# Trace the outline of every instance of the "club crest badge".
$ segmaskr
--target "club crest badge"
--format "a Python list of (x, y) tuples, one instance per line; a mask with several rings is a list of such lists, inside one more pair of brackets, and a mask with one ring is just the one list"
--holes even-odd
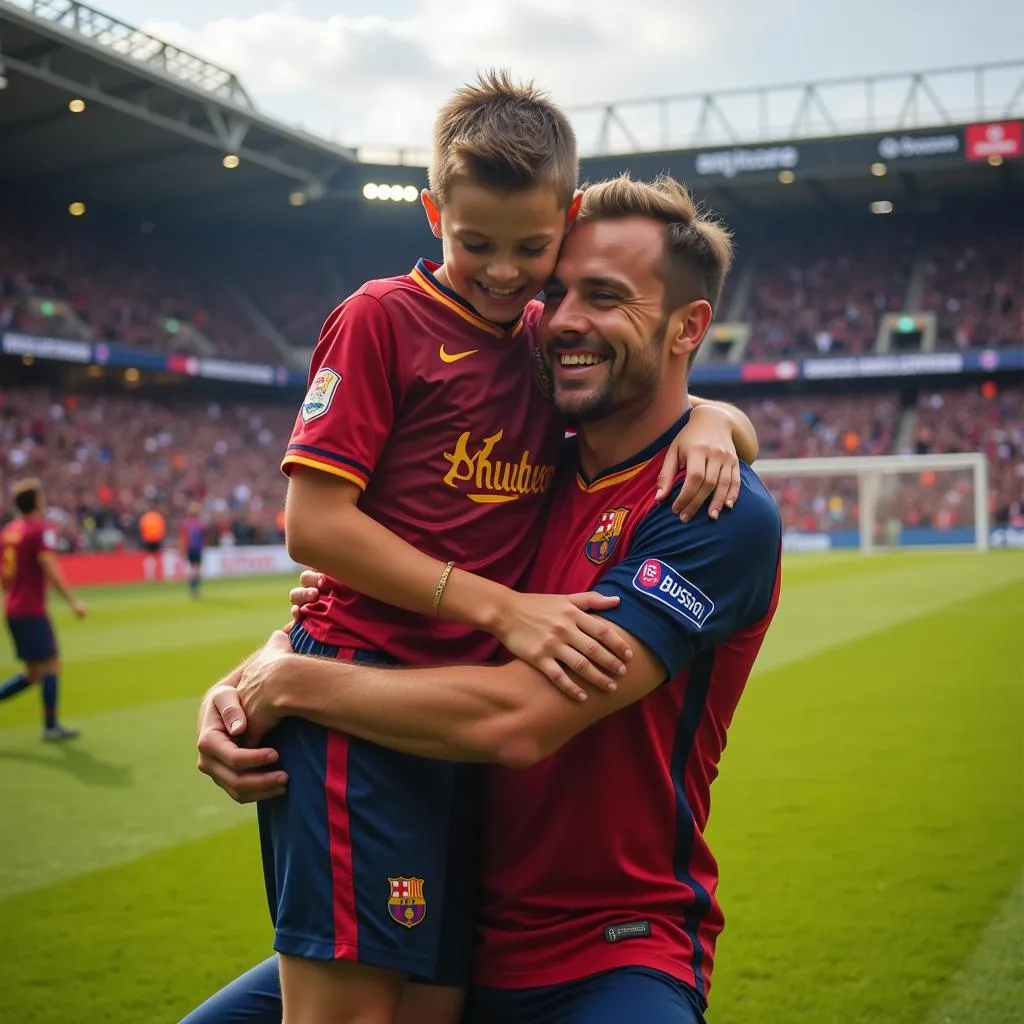
[(588, 560), (595, 564), (600, 565), (607, 561), (613, 553), (624, 528), (625, 522), (631, 510), (627, 508), (618, 507), (601, 512), (596, 528), (586, 544), (585, 553)]
[(424, 920), (426, 912), (426, 901), (424, 897), (424, 879), (415, 877), (389, 877), (391, 894), (387, 904), (389, 916), (397, 923), (407, 928), (411, 928), (419, 924)]
[(334, 396), (342, 379), (338, 373), (327, 367), (323, 367), (318, 371), (311, 384), (303, 401), (300, 414), (303, 422), (307, 423), (325, 414), (329, 409)]

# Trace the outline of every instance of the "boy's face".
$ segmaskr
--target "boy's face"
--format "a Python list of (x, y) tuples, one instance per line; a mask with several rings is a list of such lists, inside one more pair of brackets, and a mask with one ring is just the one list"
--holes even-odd
[(539, 186), (526, 191), (498, 191), (467, 181), (459, 181), (449, 189), (447, 201), (438, 213), (426, 195), (424, 201), (434, 234), (442, 239), (444, 259), (442, 282), (468, 301), (483, 318), (502, 323), (517, 319), (529, 301), (541, 291), (554, 268), (566, 226), (566, 213), (551, 186)]

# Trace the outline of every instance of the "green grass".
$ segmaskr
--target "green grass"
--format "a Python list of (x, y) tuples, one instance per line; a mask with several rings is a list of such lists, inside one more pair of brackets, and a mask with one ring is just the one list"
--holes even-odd
[[(1024, 946), (1022, 773), (1024, 557), (1006, 554), (790, 557), (782, 606), (734, 724), (715, 794), (710, 839), (720, 861), (727, 926), (718, 953), (709, 1024), (874, 1024), (1010, 1024), (1024, 1004)], [(220, 984), (267, 954), (269, 935), (252, 810), (235, 807), (194, 771), (193, 726), (197, 697), (211, 681), (284, 620), (285, 579), (210, 584), (201, 604), (190, 604), (181, 588), (141, 587), (91, 592), (86, 623), (58, 619), (64, 655), (63, 717), (84, 729), (80, 741), (56, 748), (39, 743), (39, 703), (34, 693), (0, 705), (0, 1022), (16, 1024), (173, 1021)]]

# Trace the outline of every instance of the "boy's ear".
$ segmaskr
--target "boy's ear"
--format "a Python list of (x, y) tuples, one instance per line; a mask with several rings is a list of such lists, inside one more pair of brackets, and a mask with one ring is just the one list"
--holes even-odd
[(432, 234), (438, 238), (442, 237), (440, 210), (428, 189), (422, 189), (420, 196), (421, 202), (425, 211)]
[(582, 202), (583, 194), (582, 190), (577, 189), (570, 204), (566, 217), (566, 225), (567, 229), (573, 226), (579, 214)]

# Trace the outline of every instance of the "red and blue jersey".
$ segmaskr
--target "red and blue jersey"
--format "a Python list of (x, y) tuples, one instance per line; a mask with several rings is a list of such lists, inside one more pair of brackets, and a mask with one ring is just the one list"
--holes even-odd
[(203, 520), (196, 516), (188, 516), (182, 523), (180, 534), (182, 545), (187, 552), (198, 552), (203, 550), (206, 532), (206, 525)]
[[(310, 382), (282, 467), (287, 474), (302, 465), (346, 479), (361, 488), (360, 509), (425, 554), (515, 588), (524, 580), (540, 538), (540, 525), (554, 477), (563, 434), (556, 412), (545, 395), (535, 339), (541, 304), (532, 301), (515, 324), (499, 325), (485, 320), (433, 275), (438, 266), (422, 259), (409, 275), (367, 283), (329, 315), (311, 363)], [(343, 648), (378, 650), (402, 661), (487, 660), (498, 651), (493, 638), (456, 624), (438, 622), (379, 602), (333, 581), (328, 592), (304, 617), (304, 626), (315, 641)]]
[(41, 618), (46, 616), (46, 577), (43, 566), (45, 559), (53, 556), (55, 545), (54, 531), (41, 519), (30, 517), (17, 517), (0, 530), (0, 579), (3, 587), (5, 615), (9, 618)]
[(777, 605), (780, 579), (781, 521), (775, 504), (753, 470), (742, 466), (742, 493), (735, 507), (714, 523), (703, 514), (684, 526), (671, 511), (671, 499), (655, 505), (653, 496), (663, 453), (685, 419), (642, 454), (589, 480), (577, 473), (560, 481), (549, 518), (556, 526), (545, 534), (528, 587), (533, 591), (565, 593), (594, 590), (621, 598), (618, 606), (603, 614), (645, 644), (665, 666), (665, 682), (646, 697), (586, 729), (544, 761), (528, 770), (488, 769), (476, 980), (482, 986), (511, 989), (558, 985), (620, 966), (648, 966), (672, 975), (707, 997), (715, 944), (724, 920), (715, 896), (719, 871), (704, 836), (710, 806), (709, 798), (730, 723)]

